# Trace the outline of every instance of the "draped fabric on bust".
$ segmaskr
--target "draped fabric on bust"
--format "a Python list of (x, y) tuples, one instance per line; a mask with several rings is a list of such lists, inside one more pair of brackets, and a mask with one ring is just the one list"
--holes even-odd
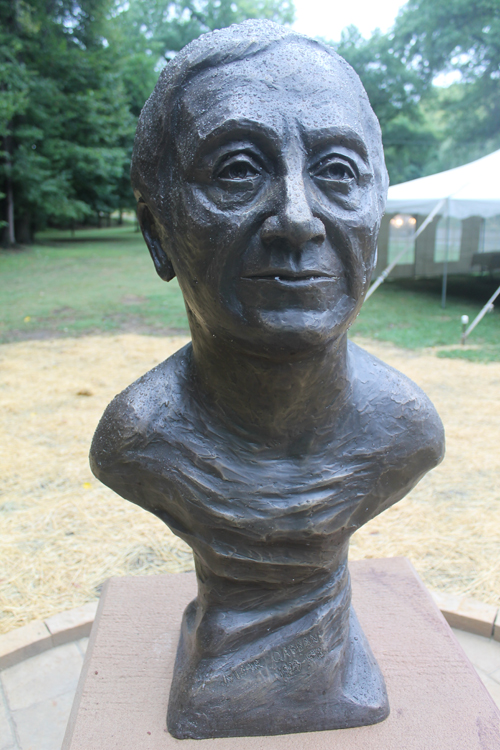
[[(299, 731), (306, 726), (311, 703), (316, 703), (324, 713), (325, 728), (332, 726), (332, 695), (342, 694), (342, 684), (349, 680), (345, 673), (346, 653), (355, 639), (361, 652), (361, 668), (375, 680), (375, 692), (384, 683), (352, 610), (347, 558), (349, 537), (354, 529), (352, 516), (374, 479), (374, 464), (346, 442), (342, 465), (325, 466), (319, 458), (285, 460), (270, 449), (265, 453), (237, 441), (223, 453), (217, 450), (218, 437), (207, 424), (205, 434), (189, 440), (189, 423), (184, 415), (182, 441), (171, 432), (168, 442), (155, 440), (155, 434), (164, 434), (173, 417), (170, 411), (168, 424), (159, 413), (147, 439), (133, 446), (134, 463), (140, 463), (143, 484), (148, 487), (148, 507), (193, 548), (199, 587), (198, 596), (185, 611), (169, 707), (169, 726), (176, 736), (210, 736), (214, 716), (230, 712), (232, 729), (226, 734), (239, 734), (251, 714), (247, 732), (255, 734), (259, 712), (266, 717), (267, 732)], [(276, 719), (269, 718), (269, 705), (276, 706)], [(290, 709), (296, 718), (290, 722)]]
[(259, 441), (237, 424), (225, 424), (220, 408), (203, 399), (191, 368), (192, 347), (186, 347), (124, 391), (110, 404), (97, 430), (91, 453), (92, 467), (98, 478), (124, 497), (156, 515), (193, 548), (199, 593), (184, 613), (168, 711), (168, 727), (174, 736), (199, 738), (281, 733), (364, 725), (382, 720), (389, 712), (384, 681), (352, 608), (347, 559), (349, 538), (355, 530), (405, 495), (443, 455), (443, 427), (432, 405), (416, 385), (354, 345), (349, 344), (349, 382), (335, 397), (335, 422), (284, 444)]

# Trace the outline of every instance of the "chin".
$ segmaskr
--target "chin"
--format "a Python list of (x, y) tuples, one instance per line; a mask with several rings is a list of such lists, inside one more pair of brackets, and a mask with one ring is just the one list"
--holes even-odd
[(353, 310), (354, 304), (350, 299), (349, 311), (336, 309), (319, 312), (299, 310), (260, 311), (258, 324), (248, 328), (244, 342), (240, 340), (244, 348), (253, 353), (273, 359), (305, 356), (325, 347), (331, 343), (343, 337), (354, 319), (357, 311)]

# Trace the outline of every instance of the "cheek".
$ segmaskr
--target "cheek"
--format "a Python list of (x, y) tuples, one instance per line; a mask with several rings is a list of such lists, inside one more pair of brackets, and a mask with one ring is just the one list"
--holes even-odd
[(228, 221), (228, 217), (216, 211), (211, 211), (193, 199), (189, 192), (182, 201), (178, 201), (174, 227), (174, 264), (186, 304), (195, 316), (201, 318), (212, 317), (228, 295), (229, 284), (227, 278), (235, 264), (234, 259), (238, 245), (237, 238), (237, 226)]
[(174, 220), (174, 244), (177, 262), (182, 274), (187, 277), (191, 276), (204, 278), (210, 265), (216, 256), (217, 239), (216, 230), (220, 218), (211, 214), (193, 198), (189, 191), (182, 191), (175, 205)]
[(360, 201), (356, 210), (347, 211), (343, 211), (338, 218), (338, 226), (343, 236), (347, 238), (353, 254), (361, 261), (370, 262), (371, 256), (375, 251), (380, 223), (380, 215), (374, 203), (373, 195), (367, 195)]
[(217, 280), (221, 281), (229, 276), (240, 275), (242, 259), (246, 250), (254, 241), (258, 234), (259, 224), (258, 212), (236, 207), (222, 209), (213, 203), (202, 188), (187, 185), (178, 204), (176, 216), (176, 243), (182, 255), (187, 259), (186, 265), (193, 264), (202, 271), (207, 278), (218, 286)]
[(364, 289), (369, 282), (373, 271), (376, 254), (376, 248), (378, 232), (378, 221), (371, 221), (370, 224), (364, 224), (352, 227), (352, 245), (353, 263), (356, 270), (353, 276), (353, 296), (358, 299), (363, 293)]
[(178, 205), (177, 215), (178, 219), (176, 231), (180, 241), (184, 240), (194, 245), (201, 250), (205, 250), (210, 256), (210, 248), (214, 249), (222, 243), (225, 238), (230, 238), (234, 230), (228, 212), (217, 207), (207, 197), (202, 189), (187, 186), (183, 193)]
[(334, 250), (341, 260), (346, 276), (348, 294), (355, 299), (360, 298), (373, 270), (379, 224), (378, 217), (371, 212), (347, 212), (330, 219), (328, 229), (331, 244)]

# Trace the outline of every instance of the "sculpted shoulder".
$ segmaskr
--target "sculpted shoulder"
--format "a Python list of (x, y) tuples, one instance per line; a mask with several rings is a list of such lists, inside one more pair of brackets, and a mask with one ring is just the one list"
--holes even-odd
[(352, 425), (354, 433), (360, 436), (359, 446), (356, 451), (357, 460), (365, 458), (372, 474), (371, 486), (351, 517), (349, 522), (352, 528), (358, 528), (365, 523), (397, 502), (410, 492), (425, 474), (438, 465), (444, 456), (444, 430), (440, 419), (431, 401), (416, 384), (404, 375), (354, 344), (350, 343), (349, 353), (353, 387), (353, 412), (356, 416), (356, 424)]
[(93, 472), (102, 482), (115, 489), (114, 484), (110, 479), (120, 466), (126, 464), (133, 453), (155, 440), (159, 425), (178, 419), (182, 408), (182, 374), (185, 368), (185, 360), (189, 355), (191, 344), (188, 345), (148, 372), (115, 397), (106, 409), (95, 432), (90, 451), (90, 464)]
[(350, 342), (349, 351), (353, 376), (354, 399), (365, 427), (374, 432), (378, 443), (392, 447), (401, 458), (418, 454), (424, 473), (438, 464), (444, 456), (444, 429), (440, 418), (434, 406), (426, 394), (409, 378), (360, 347)]

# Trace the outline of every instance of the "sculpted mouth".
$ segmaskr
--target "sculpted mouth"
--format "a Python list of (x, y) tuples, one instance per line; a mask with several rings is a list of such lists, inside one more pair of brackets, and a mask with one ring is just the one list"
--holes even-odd
[(281, 282), (305, 282), (327, 280), (334, 280), (338, 278), (337, 276), (323, 272), (306, 270), (307, 271), (293, 272), (286, 270), (274, 270), (272, 271), (268, 271), (243, 277), (243, 278), (251, 280), (265, 280)]

